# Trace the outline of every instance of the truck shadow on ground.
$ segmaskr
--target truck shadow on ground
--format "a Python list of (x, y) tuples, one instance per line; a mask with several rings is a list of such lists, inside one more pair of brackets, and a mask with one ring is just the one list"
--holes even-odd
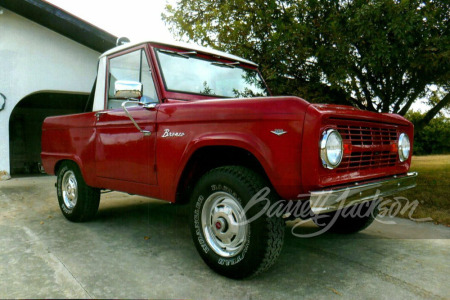
[[(311, 222), (293, 229), (293, 222), (287, 223), (283, 250), (277, 262), (271, 270), (257, 277), (247, 280), (254, 281), (267, 280), (274, 277), (289, 278), (294, 274), (298, 280), (303, 279), (313, 283), (315, 275), (317, 282), (323, 282), (323, 275), (331, 279), (335, 278), (339, 282), (346, 281), (343, 271), (351, 266), (359, 270), (370, 272), (369, 268), (356, 261), (349, 263), (349, 259), (357, 253), (384, 253), (385, 247), (378, 236), (362, 232), (357, 234), (345, 235), (326, 233), (310, 238), (300, 238), (291, 233), (305, 235), (317, 232), (321, 230)], [(120, 226), (126, 230), (142, 232), (142, 239), (146, 234), (157, 242), (151, 244), (153, 254), (161, 249), (169, 247), (176, 242), (177, 247), (183, 248), (183, 251), (177, 251), (177, 255), (182, 255), (189, 259), (193, 259), (193, 253), (197, 255), (196, 251), (191, 240), (188, 221), (189, 217), (189, 206), (168, 204), (163, 202), (147, 202), (142, 203), (135, 203), (127, 205), (120, 205), (101, 208), (94, 223), (110, 228)], [(193, 266), (185, 265), (191, 270), (191, 274), (195, 274), (195, 271), (211, 273), (207, 266), (202, 264), (201, 260), (198, 256)], [(273, 283), (272, 287), (276, 288), (277, 283)]]
[[(108, 223), (112, 224), (118, 222), (121, 224), (126, 223), (129, 225), (135, 224), (138, 226), (143, 224), (155, 226), (161, 229), (167, 229), (176, 228), (181, 231), (184, 228), (189, 228), (189, 219), (190, 207), (187, 203), (182, 205), (176, 204), (172, 204), (161, 201), (154, 201), (150, 202), (142, 200), (137, 203), (100, 207), (98, 214), (93, 222), (98, 223)], [(355, 234), (336, 234), (327, 232), (319, 234), (320, 230), (312, 221), (306, 221), (296, 220), (286, 222), (286, 226), (285, 245), (292, 245), (298, 244), (298, 240), (338, 240), (347, 239), (351, 240), (356, 239), (378, 239), (381, 237), (368, 234), (363, 232)], [(298, 226), (294, 226), (300, 221), (303, 223)], [(306, 238), (304, 236), (313, 236)]]

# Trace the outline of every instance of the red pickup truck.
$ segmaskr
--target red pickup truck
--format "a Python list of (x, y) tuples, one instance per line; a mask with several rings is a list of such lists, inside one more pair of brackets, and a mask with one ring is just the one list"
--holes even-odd
[[(57, 175), (57, 196), (62, 213), (67, 219), (77, 222), (90, 220), (96, 215), (102, 190), (114, 190), (156, 198), (175, 203), (191, 203), (190, 224), (194, 242), (203, 260), (218, 273), (233, 278), (241, 278), (257, 274), (271, 266), (281, 251), (286, 219), (300, 217), (287, 210), (295, 203), (302, 203), (318, 226), (337, 232), (350, 233), (364, 229), (373, 221), (377, 211), (375, 203), (378, 198), (415, 186), (416, 173), (408, 173), (411, 161), (413, 125), (399, 115), (373, 113), (346, 106), (312, 104), (297, 97), (272, 97), (254, 62), (222, 52), (191, 45), (150, 41), (119, 46), (100, 56), (96, 84), (88, 104), (90, 112), (44, 119), (41, 156), (45, 172)], [(341, 214), (347, 208), (358, 208), (359, 214)], [(282, 216), (270, 209), (270, 205), (276, 205)]]

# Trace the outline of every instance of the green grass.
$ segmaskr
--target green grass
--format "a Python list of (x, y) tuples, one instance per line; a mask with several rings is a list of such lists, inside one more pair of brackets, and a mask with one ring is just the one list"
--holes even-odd
[[(393, 196), (401, 196), (407, 198), (410, 203), (415, 200), (419, 200), (419, 204), (411, 216), (415, 219), (431, 217), (434, 223), (450, 226), (450, 155), (431, 155), (429, 156), (413, 156), (412, 160), (411, 171), (415, 171), (419, 173), (417, 180), (417, 187), (413, 189), (402, 192)], [(404, 215), (398, 215), (401, 217), (408, 218), (408, 212)], [(407, 202), (404, 199), (402, 203)]]

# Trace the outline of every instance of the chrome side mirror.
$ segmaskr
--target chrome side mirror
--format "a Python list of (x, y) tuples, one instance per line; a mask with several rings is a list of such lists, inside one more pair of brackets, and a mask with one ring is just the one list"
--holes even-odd
[(143, 87), (141, 83), (132, 81), (124, 81), (120, 80), (115, 82), (115, 98), (128, 100), (123, 102), (121, 106), (125, 113), (129, 118), (137, 129), (146, 136), (151, 135), (151, 132), (142, 129), (137, 123), (126, 108), (127, 104), (133, 102), (138, 101), (142, 96), (142, 91)]
[(125, 99), (133, 101), (139, 101), (139, 98), (141, 98), (143, 89), (142, 83), (138, 82), (121, 80), (117, 80), (115, 84), (114, 98), (121, 99)]

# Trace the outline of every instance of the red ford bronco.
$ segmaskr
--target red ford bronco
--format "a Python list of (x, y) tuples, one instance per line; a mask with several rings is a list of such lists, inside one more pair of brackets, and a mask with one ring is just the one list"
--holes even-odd
[[(373, 113), (346, 106), (312, 104), (298, 97), (272, 97), (254, 62), (227, 53), (185, 44), (148, 41), (121, 45), (100, 56), (96, 82), (85, 113), (46, 118), (43, 125), (41, 158), (46, 173), (57, 175), (57, 196), (62, 213), (69, 220), (79, 222), (92, 219), (98, 210), (101, 191), (106, 189), (141, 195), (176, 203), (191, 203), (190, 226), (195, 245), (204, 261), (218, 273), (233, 278), (242, 278), (260, 273), (272, 265), (281, 251), (286, 218), (304, 217), (287, 210), (295, 203), (302, 203), (308, 210), (306, 217), (313, 219), (319, 227), (342, 233), (357, 232), (367, 227), (377, 214), (376, 199), (415, 186), (416, 173), (408, 173), (411, 161), (413, 125), (399, 115)], [(341, 214), (347, 208), (358, 208), (359, 214)]]

